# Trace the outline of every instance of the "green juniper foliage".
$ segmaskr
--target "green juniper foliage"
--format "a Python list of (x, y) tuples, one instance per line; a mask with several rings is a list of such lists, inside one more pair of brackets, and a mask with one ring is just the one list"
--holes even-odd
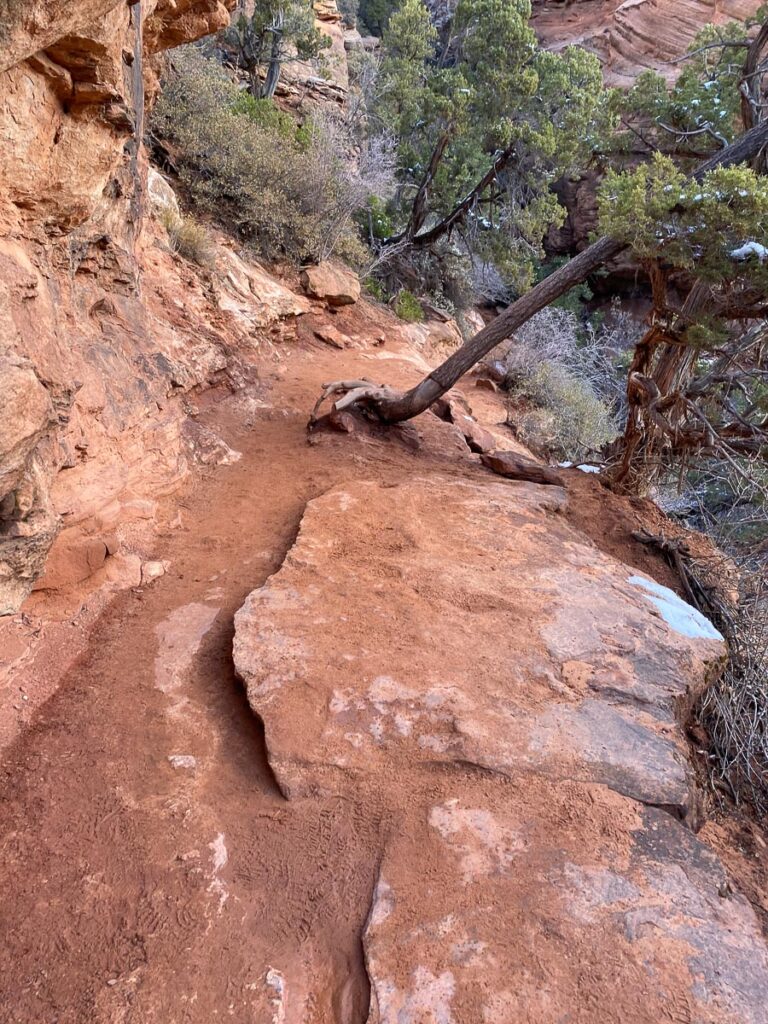
[(361, 29), (365, 29), (376, 36), (381, 36), (387, 25), (390, 17), (397, 4), (397, 0), (360, 0), (358, 13)]
[[(438, 32), (422, 0), (403, 0), (384, 32), (380, 96), (376, 112), (398, 139), (399, 185), (392, 212), (399, 226), (412, 234), (435, 226), (469, 195), (474, 199), (456, 223), (466, 245), (486, 259), (491, 260), (522, 288), (529, 283), (548, 225), (561, 223), (564, 213), (549, 186), (555, 179), (584, 164), (612, 123), (610, 95), (603, 90), (600, 63), (594, 55), (575, 47), (556, 54), (540, 49), (530, 25), (530, 0), (458, 0), (453, 16)], [(496, 169), (481, 188), (477, 188), (496, 161)]]
[(286, 257), (297, 262), (307, 258), (323, 258), (333, 254), (359, 259), (361, 244), (350, 223), (358, 202), (361, 209), (369, 197), (350, 176), (342, 154), (334, 150), (330, 124), (311, 121), (301, 127), (267, 100), (255, 100), (235, 86), (216, 62), (205, 58), (195, 48), (185, 48), (174, 55), (174, 73), (166, 78), (161, 96), (152, 116), (153, 131), (174, 144), (182, 183), (195, 207), (224, 223), (261, 255), (270, 259)]
[(422, 322), (424, 319), (424, 314), (418, 299), (410, 291), (403, 289), (398, 294), (393, 305), (394, 310), (398, 317), (407, 322)]
[(640, 258), (646, 261), (662, 261), (673, 267), (688, 270), (704, 280), (733, 289), (740, 283), (758, 289), (768, 289), (768, 179), (743, 166), (716, 169), (707, 174), (701, 183), (686, 178), (669, 157), (656, 154), (652, 161), (631, 171), (608, 173), (599, 192), (600, 223), (603, 231), (631, 245)]
[[(707, 25), (696, 35), (680, 65), (680, 74), (671, 90), (663, 77), (655, 71), (645, 71), (639, 75), (633, 87), (622, 97), (616, 97), (626, 127), (632, 126), (635, 130), (616, 134), (613, 148), (620, 149), (635, 146), (638, 134), (654, 147), (680, 156), (706, 154), (732, 142), (743, 128), (740, 117), (741, 103), (740, 85), (744, 60), (747, 51), (748, 25), (736, 21), (721, 25)], [(756, 13), (757, 21), (768, 12), (768, 4)]]

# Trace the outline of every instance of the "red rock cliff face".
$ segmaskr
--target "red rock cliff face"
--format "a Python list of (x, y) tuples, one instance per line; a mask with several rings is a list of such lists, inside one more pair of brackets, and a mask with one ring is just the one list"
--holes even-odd
[(227, 252), (224, 266), (207, 284), (170, 255), (148, 217), (147, 166), (141, 143), (147, 58), (163, 48), (199, 37), (224, 25), (235, 0), (76, 0), (4, 1), (1, 19), (3, 69), (0, 78), (0, 410), (0, 615), (14, 611), (44, 571), (42, 587), (66, 586), (88, 575), (121, 547), (118, 533), (130, 520), (151, 520), (154, 499), (185, 476), (190, 448), (185, 439), (185, 394), (231, 377), (236, 347), (257, 344), (264, 327), (281, 312), (282, 296), (256, 294), (275, 286)]
[(664, 63), (682, 54), (698, 31), (706, 24), (712, 22), (720, 24), (733, 20), (743, 20), (754, 14), (762, 0), (533, 0), (533, 23), (541, 39), (553, 48), (571, 44), (581, 45), (596, 52), (604, 64), (607, 82), (614, 85), (629, 85), (640, 71), (651, 67), (672, 78), (675, 69)]

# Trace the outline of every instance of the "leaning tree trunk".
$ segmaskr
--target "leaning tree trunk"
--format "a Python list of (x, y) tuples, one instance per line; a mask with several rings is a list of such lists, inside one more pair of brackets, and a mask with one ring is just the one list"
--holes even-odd
[[(468, 370), (500, 343), (508, 338), (534, 315), (583, 282), (607, 262), (616, 257), (627, 248), (626, 244), (604, 236), (533, 288), (474, 336), (412, 389), (402, 394), (387, 388), (378, 388), (365, 381), (337, 382), (327, 386), (324, 398), (347, 392), (346, 396), (334, 402), (337, 410), (355, 405), (369, 409), (382, 421), (392, 423), (408, 420), (423, 412), (454, 385)], [(720, 151), (698, 168), (692, 177), (698, 181), (713, 168), (731, 166), (753, 159), (768, 143), (768, 120), (747, 132), (731, 145)]]
[(628, 414), (624, 433), (611, 448), (609, 456), (614, 465), (611, 475), (612, 484), (619, 491), (638, 493), (645, 491), (661, 468), (665, 452), (684, 446), (684, 437), (688, 416), (686, 394), (694, 376), (697, 354), (695, 346), (686, 342), (686, 329), (713, 306), (712, 288), (706, 283), (697, 280), (677, 316), (673, 329), (664, 330), (654, 324), (637, 345), (627, 379)]

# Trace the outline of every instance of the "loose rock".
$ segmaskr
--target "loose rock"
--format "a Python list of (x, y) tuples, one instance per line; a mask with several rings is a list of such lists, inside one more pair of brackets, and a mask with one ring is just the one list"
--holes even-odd
[(521, 480), (543, 485), (564, 486), (564, 478), (553, 469), (509, 451), (494, 451), (481, 454), (481, 462), (495, 473), (510, 479)]
[(345, 268), (325, 262), (317, 265), (308, 267), (303, 270), (301, 277), (301, 282), (306, 294), (313, 298), (323, 300), (331, 306), (338, 306), (352, 304), (360, 300), (361, 288), (359, 280), (353, 272)]

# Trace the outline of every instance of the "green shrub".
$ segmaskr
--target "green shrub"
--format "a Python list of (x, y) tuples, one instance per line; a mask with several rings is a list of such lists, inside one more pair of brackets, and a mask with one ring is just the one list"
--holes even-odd
[(385, 204), (379, 197), (374, 195), (370, 197), (366, 208), (358, 215), (360, 224), (364, 232), (379, 240), (387, 238), (394, 233), (394, 226)]
[(368, 294), (377, 301), (382, 303), (386, 302), (386, 294), (383, 285), (376, 279), (372, 277), (369, 277), (364, 280), (363, 285)]
[(203, 267), (211, 268), (215, 262), (215, 252), (214, 245), (209, 233), (205, 227), (191, 217), (180, 217), (172, 210), (166, 208), (161, 216), (161, 221), (167, 230), (171, 249), (185, 258)]
[(267, 131), (274, 130), (286, 140), (294, 140), (306, 145), (307, 139), (293, 117), (281, 110), (270, 99), (256, 99), (248, 92), (243, 90), (238, 93), (231, 106), (231, 111), (236, 115), (244, 115), (257, 127)]
[(556, 363), (543, 362), (518, 384), (511, 398), (526, 399), (535, 406), (515, 416), (515, 424), (522, 441), (536, 448), (548, 450), (551, 454), (573, 461), (579, 461), (601, 449), (617, 436), (616, 423), (608, 407), (598, 396), (588, 382), (575, 376)]
[(266, 259), (324, 259), (345, 249), (354, 253), (356, 238), (352, 217), (367, 199), (350, 179), (343, 153), (339, 152), (332, 131), (324, 124), (310, 124), (298, 129), (292, 119), (266, 102), (251, 99), (229, 80), (219, 65), (192, 48), (183, 48), (174, 54), (173, 73), (167, 78), (152, 118), (152, 130), (173, 145), (181, 179), (195, 207), (218, 218)]
[(421, 323), (424, 319), (424, 314), (421, 306), (418, 300), (414, 294), (406, 289), (402, 289), (397, 295), (393, 304), (394, 311), (399, 318), (410, 323)]

